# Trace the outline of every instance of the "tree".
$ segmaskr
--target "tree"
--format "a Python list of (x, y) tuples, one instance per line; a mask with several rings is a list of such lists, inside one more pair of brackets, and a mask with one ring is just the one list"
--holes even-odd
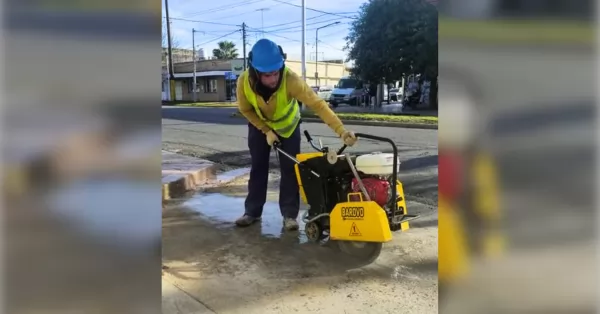
[(370, 0), (361, 6), (358, 19), (352, 23), (349, 34), (346, 38), (347, 43), (346, 47), (349, 51), (348, 61), (353, 60), (355, 65), (352, 73), (367, 81), (375, 83), (390, 83), (401, 79), (406, 75), (419, 73), (425, 76), (431, 83), (430, 104), (437, 109), (437, 105), (438, 29), (438, 19), (437, 8), (425, 0)]
[[(167, 62), (168, 44), (168, 38), (166, 28), (166, 24), (163, 24), (162, 29), (162, 62), (165, 63)], [(171, 45), (172, 49), (176, 49), (180, 47), (179, 41), (175, 38), (172, 32), (171, 33)]]
[(230, 41), (222, 41), (217, 43), (218, 47), (218, 48), (213, 49), (213, 56), (217, 59), (224, 60), (228, 60), (238, 58), (239, 54), (236, 47), (235, 43), (234, 43)]
[[(163, 24), (162, 29), (162, 48), (168, 49), (168, 39), (166, 27), (166, 24)], [(180, 46), (179, 40), (174, 36), (172, 30), (171, 32), (171, 44), (172, 48), (179, 48)]]

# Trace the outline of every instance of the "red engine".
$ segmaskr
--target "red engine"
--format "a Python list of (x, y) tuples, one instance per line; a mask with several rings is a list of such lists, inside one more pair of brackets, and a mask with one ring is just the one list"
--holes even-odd
[[(370, 199), (378, 204), (382, 207), (384, 207), (390, 199), (391, 195), (391, 187), (390, 183), (386, 180), (373, 177), (360, 178), (361, 179), (370, 198)], [(351, 186), (352, 192), (361, 192), (357, 179), (353, 177)], [(361, 200), (357, 197), (353, 196), (351, 198), (352, 201), (357, 201)]]

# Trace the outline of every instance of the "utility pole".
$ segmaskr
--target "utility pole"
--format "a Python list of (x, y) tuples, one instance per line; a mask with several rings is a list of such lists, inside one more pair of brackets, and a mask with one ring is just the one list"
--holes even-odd
[(247, 67), (246, 50), (246, 26), (245, 21), (243, 24), (242, 22), (242, 26), (243, 44), (243, 57), (244, 69), (245, 71)]
[(175, 98), (176, 93), (175, 89), (174, 72), (174, 68), (172, 60), (172, 41), (170, 29), (170, 24), (169, 11), (168, 0), (165, 0), (165, 5), (166, 23), (168, 42), (168, 65), (169, 77), (170, 95), (171, 101), (176, 100)]
[(197, 62), (195, 44), (195, 33), (197, 32), (193, 27), (192, 31), (192, 35), (193, 57), (193, 101), (197, 103), (197, 80), (196, 76), (197, 66)]
[(302, 46), (301, 52), (302, 72), (302, 77), (305, 82), (306, 82), (306, 53), (305, 55), (306, 49), (306, 8), (305, 4), (306, 0), (302, 0), (302, 38), (301, 42)]

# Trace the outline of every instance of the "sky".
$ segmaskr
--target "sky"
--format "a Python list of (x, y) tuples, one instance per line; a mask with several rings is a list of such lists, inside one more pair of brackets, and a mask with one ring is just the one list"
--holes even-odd
[[(196, 29), (195, 38), (196, 49), (203, 48), (206, 57), (212, 55), (212, 50), (217, 47), (217, 42), (227, 40), (235, 43), (241, 58), (242, 52), (242, 39), (241, 24), (245, 22), (247, 26), (247, 53), (251, 48), (253, 43), (264, 36), (282, 46), (289, 59), (301, 60), (301, 46), (302, 25), (301, 0), (222, 0), (218, 1), (196, 0), (169, 0), (169, 11), (173, 41), (181, 48), (192, 49), (192, 29)], [(318, 50), (319, 60), (346, 58), (347, 54), (343, 49), (345, 45), (345, 38), (348, 34), (350, 25), (365, 0), (338, 0), (334, 1), (316, 0), (306, 0), (306, 61), (315, 60), (315, 52), (316, 28), (333, 23), (339, 23), (319, 29), (319, 39)], [(163, 23), (166, 21), (163, 0)]]

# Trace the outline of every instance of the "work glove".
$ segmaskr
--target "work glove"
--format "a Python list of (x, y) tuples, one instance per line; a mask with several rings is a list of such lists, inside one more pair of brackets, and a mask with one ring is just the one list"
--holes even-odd
[(279, 139), (278, 137), (273, 130), (271, 130), (266, 133), (266, 138), (269, 146), (273, 146), (274, 143), (279, 141)]
[(347, 130), (342, 133), (341, 138), (345, 145), (349, 146), (353, 146), (356, 143), (357, 139), (354, 133), (355, 132), (347, 131)]

